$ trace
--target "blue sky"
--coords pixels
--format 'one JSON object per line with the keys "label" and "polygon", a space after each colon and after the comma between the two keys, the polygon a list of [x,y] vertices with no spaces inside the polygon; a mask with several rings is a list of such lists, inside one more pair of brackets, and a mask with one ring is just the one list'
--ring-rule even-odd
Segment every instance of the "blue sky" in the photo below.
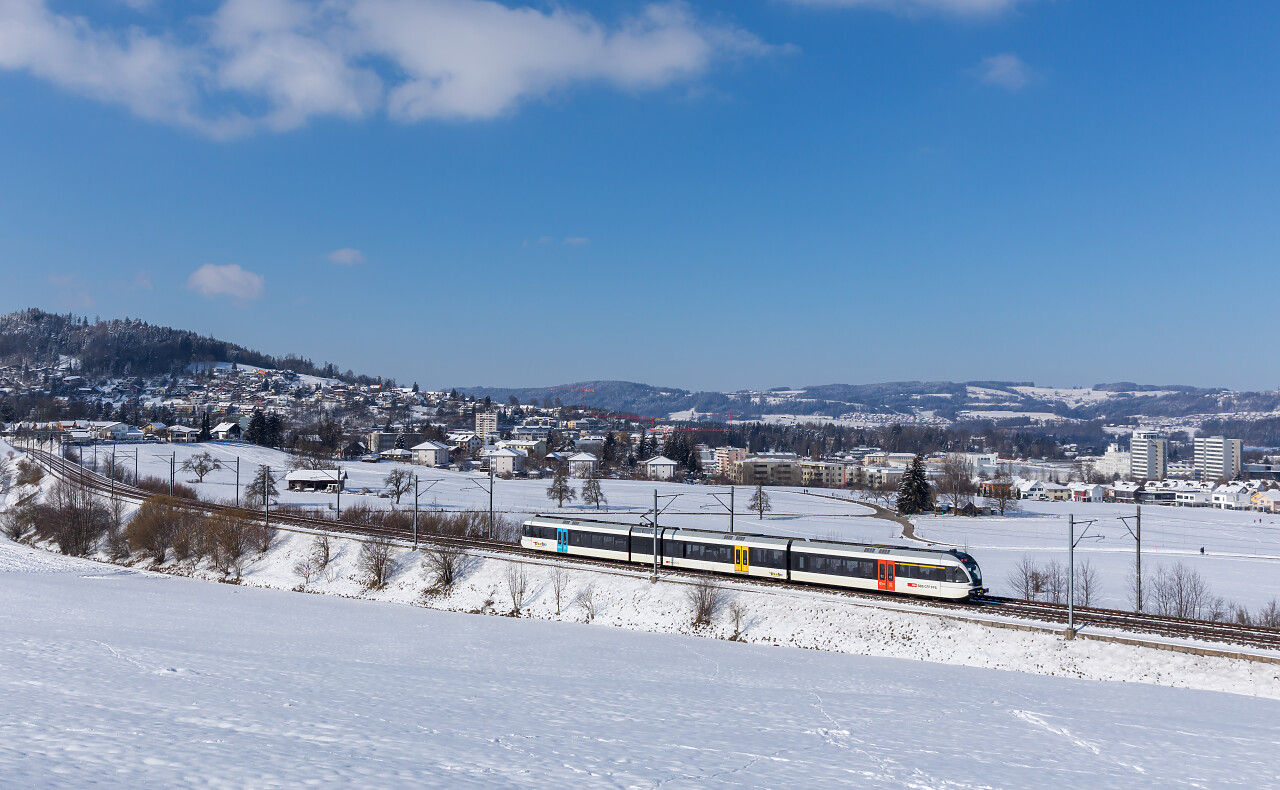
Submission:
{"label": "blue sky", "polygon": [[1276,88],[1280,9],[1271,3],[1089,2],[1082,0],[749,0],[655,4],[617,0],[523,5],[461,0],[206,0],[0,1],[0,311],[32,306],[106,317],[129,315],[426,386],[537,385],[611,377],[705,390],[912,379],[1010,379],[1065,386],[1120,380],[1271,389],[1280,386],[1267,340],[1277,285],[1280,193]]}

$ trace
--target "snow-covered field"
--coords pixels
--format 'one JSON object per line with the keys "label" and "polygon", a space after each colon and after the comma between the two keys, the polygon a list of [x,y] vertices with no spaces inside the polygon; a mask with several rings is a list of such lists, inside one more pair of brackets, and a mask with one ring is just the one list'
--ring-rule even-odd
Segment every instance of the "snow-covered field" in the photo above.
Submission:
{"label": "snow-covered field", "polygon": [[[1076,548],[1076,562],[1089,561],[1101,574],[1101,605],[1128,608],[1128,576],[1134,568],[1135,543],[1119,517],[1134,517],[1136,508],[1127,504],[1020,501],[1020,512],[1001,517],[928,516],[913,519],[917,537],[971,550],[983,567],[985,581],[998,593],[1013,593],[1006,576],[1025,554],[1040,563],[1067,560],[1069,513],[1075,517],[1077,539],[1088,526],[1087,536]],[[1215,594],[1254,610],[1280,595],[1280,516],[1204,508],[1142,507],[1143,572],[1180,562],[1198,570]]]}
{"label": "snow-covered field", "polygon": [[470,616],[383,603],[216,584],[110,567],[0,542],[0,775],[9,787],[144,786],[273,787],[320,785],[351,787],[1017,787],[1038,788],[1271,786],[1280,771],[1276,700],[1142,684],[1108,683],[536,620]]}
{"label": "snow-covered field", "polygon": [[[1082,541],[1076,557],[1094,564],[1101,576],[1100,605],[1128,608],[1128,575],[1133,566],[1134,543],[1117,517],[1133,515],[1132,506],[1098,503],[1021,502],[1021,511],[1005,517],[970,518],[946,516],[916,518],[917,536],[936,543],[969,549],[984,568],[984,580],[996,594],[1013,594],[1007,575],[1025,554],[1037,562],[1066,561],[1068,512],[1079,522],[1096,520],[1089,533],[1106,539]],[[1280,595],[1280,516],[1212,509],[1149,506],[1143,509],[1143,554],[1144,570],[1181,561],[1201,572],[1215,594],[1255,610]],[[778,535],[860,541],[904,543],[899,524],[875,517],[871,509],[835,491],[770,489],[773,511],[762,520],[745,511],[751,489],[738,487],[736,529]],[[601,485],[609,504],[600,512],[576,502],[565,509],[588,516],[634,520],[652,506],[655,487],[661,495],[680,494],[676,500],[662,499],[664,525],[728,529],[727,512],[709,495],[724,489],[683,484],[604,480]],[[177,453],[177,466],[190,455],[207,450],[227,465],[195,486],[203,497],[231,501],[235,492],[234,458],[240,457],[242,484],[262,464],[284,472],[290,460],[283,452],[236,443],[213,443],[202,445],[139,446],[140,474],[168,478],[170,453]],[[486,509],[489,498],[475,482],[487,484],[487,475],[406,466],[423,478],[422,508]],[[494,508],[516,519],[557,510],[546,496],[547,480],[497,480]],[[349,491],[381,491],[386,475],[398,464],[345,464]],[[281,502],[331,508],[337,504],[333,495],[282,492]],[[377,507],[391,507],[389,499],[348,492],[342,499],[344,509],[358,502]],[[177,479],[186,483],[193,476],[178,470]],[[400,507],[412,507],[410,494]]]}

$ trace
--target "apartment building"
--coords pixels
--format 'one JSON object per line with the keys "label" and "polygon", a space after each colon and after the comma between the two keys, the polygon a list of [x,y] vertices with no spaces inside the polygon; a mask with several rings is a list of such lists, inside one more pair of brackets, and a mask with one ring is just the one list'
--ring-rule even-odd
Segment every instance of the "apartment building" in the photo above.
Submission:
{"label": "apartment building", "polygon": [[1166,476],[1167,440],[1159,435],[1157,431],[1149,429],[1136,429],[1132,434],[1130,448],[1130,475],[1135,480],[1163,480]]}
{"label": "apartment building", "polygon": [[1241,474],[1243,449],[1242,440],[1228,439],[1222,436],[1210,436],[1208,437],[1196,437],[1193,441],[1194,446],[1193,463],[1194,473],[1198,480],[1213,481],[1221,479],[1232,480]]}
{"label": "apartment building", "polygon": [[714,469],[715,473],[728,476],[733,466],[747,457],[747,452],[745,448],[731,447],[717,447],[714,451]]}
{"label": "apartment building", "polygon": [[494,410],[477,411],[475,415],[475,432],[481,439],[484,444],[490,444],[490,437],[498,438],[498,413]]}
{"label": "apartment building", "polygon": [[736,484],[753,486],[758,485],[797,485],[801,483],[798,460],[794,454],[785,454],[770,456],[759,456],[743,459],[731,467],[730,477]]}

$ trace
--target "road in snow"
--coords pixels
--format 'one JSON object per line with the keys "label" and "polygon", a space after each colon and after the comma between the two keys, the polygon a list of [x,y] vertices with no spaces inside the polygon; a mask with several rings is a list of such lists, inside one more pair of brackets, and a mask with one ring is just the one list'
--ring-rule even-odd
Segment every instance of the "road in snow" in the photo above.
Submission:
{"label": "road in snow", "polygon": [[540,621],[454,614],[382,603],[248,588],[128,571],[0,543],[0,775],[10,787],[138,786],[293,787],[314,784],[350,787],[952,787],[1044,788],[1274,786],[1280,771],[1279,702],[1259,698],[1146,685],[1094,682]]}

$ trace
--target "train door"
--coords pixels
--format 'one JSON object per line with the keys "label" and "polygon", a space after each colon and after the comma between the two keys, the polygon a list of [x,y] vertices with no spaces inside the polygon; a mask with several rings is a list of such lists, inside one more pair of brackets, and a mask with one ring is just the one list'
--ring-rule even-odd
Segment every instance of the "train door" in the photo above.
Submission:
{"label": "train door", "polygon": [[749,547],[745,546],[734,546],[734,566],[735,572],[749,573]]}
{"label": "train door", "polygon": [[878,571],[877,586],[879,590],[895,591],[895,563],[891,560],[878,560]]}
{"label": "train door", "polygon": [[567,529],[559,528],[557,530],[557,552],[563,553],[567,553],[568,549],[568,536],[569,532]]}

